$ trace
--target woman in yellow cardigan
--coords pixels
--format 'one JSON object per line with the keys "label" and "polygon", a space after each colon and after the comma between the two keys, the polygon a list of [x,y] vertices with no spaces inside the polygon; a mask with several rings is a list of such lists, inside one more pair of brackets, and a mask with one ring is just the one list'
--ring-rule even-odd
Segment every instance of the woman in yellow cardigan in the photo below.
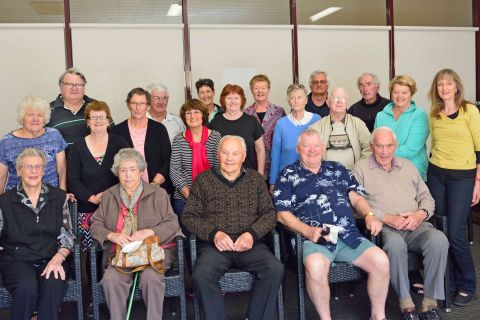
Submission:
{"label": "woman in yellow cardigan", "polygon": [[450,290],[455,296],[453,303],[459,306],[464,306],[471,302],[475,295],[476,285],[476,275],[473,260],[468,243],[465,238],[465,228],[470,211],[470,207],[478,203],[480,198],[480,113],[476,107],[464,99],[464,88],[461,80],[457,73],[450,69],[443,69],[436,74],[429,92],[429,98],[431,102],[430,123],[430,129],[432,140],[431,156],[427,173],[427,183],[436,204],[435,215],[448,216],[448,237],[450,244]]}

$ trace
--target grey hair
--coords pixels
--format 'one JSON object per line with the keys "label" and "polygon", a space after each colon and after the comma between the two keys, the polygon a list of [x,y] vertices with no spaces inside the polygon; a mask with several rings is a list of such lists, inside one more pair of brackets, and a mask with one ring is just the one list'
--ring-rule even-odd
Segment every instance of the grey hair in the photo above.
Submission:
{"label": "grey hair", "polygon": [[155,89],[156,90],[160,92],[165,92],[169,97],[169,91],[166,85],[165,85],[161,83],[152,83],[147,86],[146,90],[152,95],[152,93]]}
{"label": "grey hair", "polygon": [[389,132],[392,136],[394,140],[395,143],[397,143],[397,138],[395,134],[391,128],[385,126],[381,127],[375,128],[371,134],[369,141],[371,145],[372,144],[373,144],[375,140],[375,138],[378,133],[378,132],[383,130]]}
{"label": "grey hair", "polygon": [[120,150],[119,150],[117,154],[114,156],[114,162],[112,166],[111,170],[114,175],[118,177],[118,170],[121,162],[124,161],[135,161],[140,171],[142,172],[147,168],[147,164],[143,157],[138,151],[133,148],[124,148]]}
{"label": "grey hair", "polygon": [[238,140],[241,144],[242,148],[244,152],[247,152],[247,147],[244,138],[240,136],[236,135],[226,135],[222,137],[218,145],[218,152],[220,152],[222,144],[223,144],[225,140],[229,139],[233,139]]}
{"label": "grey hair", "polygon": [[367,76],[373,77],[372,78],[374,82],[378,88],[380,87],[380,83],[377,75],[372,73],[364,72],[358,77],[357,82],[357,88],[360,88],[360,82],[362,77]]}
{"label": "grey hair", "polygon": [[296,83],[289,85],[287,89],[287,97],[289,97],[292,92],[298,90],[302,90],[306,97],[307,95],[307,91],[304,85],[300,84],[294,84]]}
{"label": "grey hair", "polygon": [[317,136],[323,146],[325,145],[320,134],[318,130],[311,128],[309,128],[304,131],[298,136],[296,146],[299,146],[301,143],[301,138],[304,136]]}
{"label": "grey hair", "polygon": [[31,95],[24,97],[17,107],[17,122],[23,127],[23,121],[28,109],[43,111],[45,119],[44,125],[50,121],[51,113],[51,109],[49,104],[46,100],[42,98],[37,96]]}
{"label": "grey hair", "polygon": [[42,160],[44,166],[45,166],[47,161],[45,153],[41,150],[34,148],[26,148],[18,155],[15,161],[15,165],[17,169],[22,165],[22,162],[24,158],[29,157],[40,157]]}
{"label": "grey hair", "polygon": [[318,75],[324,75],[327,81],[328,84],[329,82],[328,77],[328,73],[324,71],[320,70],[316,70],[312,72],[309,77],[309,84],[311,84],[311,81],[312,83],[314,77]]}
{"label": "grey hair", "polygon": [[342,87],[337,86],[335,87],[331,90],[331,91],[329,95],[329,99],[333,99],[334,98],[333,96],[333,92],[335,92],[337,90],[342,90],[345,94],[347,101],[348,102],[349,97],[348,93],[346,89]]}
{"label": "grey hair", "polygon": [[66,74],[71,74],[79,76],[82,79],[83,83],[83,84],[87,84],[87,82],[86,78],[82,72],[79,69],[75,68],[70,68],[68,69],[60,75],[59,79],[58,84],[61,85]]}

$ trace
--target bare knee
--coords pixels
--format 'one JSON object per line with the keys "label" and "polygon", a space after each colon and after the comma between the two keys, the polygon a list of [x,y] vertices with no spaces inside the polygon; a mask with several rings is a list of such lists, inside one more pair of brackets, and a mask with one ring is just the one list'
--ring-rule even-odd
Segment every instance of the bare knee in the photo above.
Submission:
{"label": "bare knee", "polygon": [[317,283],[328,284],[328,275],[330,263],[330,260],[321,254],[310,254],[305,260],[304,264],[306,272],[306,275],[308,279]]}

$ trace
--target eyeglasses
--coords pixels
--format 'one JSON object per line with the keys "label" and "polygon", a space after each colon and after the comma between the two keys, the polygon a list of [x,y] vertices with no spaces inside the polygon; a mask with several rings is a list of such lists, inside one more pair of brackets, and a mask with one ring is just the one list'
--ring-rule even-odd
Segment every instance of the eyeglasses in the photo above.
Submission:
{"label": "eyeglasses", "polygon": [[137,106],[142,106],[142,107],[147,105],[147,103],[145,102],[129,102],[130,107],[131,106],[135,106],[139,107]]}
{"label": "eyeglasses", "polygon": [[317,81],[311,81],[311,84],[316,85],[324,85],[328,83],[328,81],[326,80],[321,80]]}
{"label": "eyeglasses", "polygon": [[85,84],[81,83],[83,84],[77,83],[68,83],[62,82],[62,86],[63,85],[69,88],[80,88],[85,86]]}
{"label": "eyeglasses", "polygon": [[185,114],[185,116],[191,116],[203,114],[202,113],[200,110],[189,110],[191,111],[186,111]]}
{"label": "eyeglasses", "polygon": [[346,102],[346,98],[344,97],[334,96],[333,99],[335,102]]}
{"label": "eyeglasses", "polygon": [[130,167],[132,168],[122,168],[118,170],[120,171],[118,171],[120,175],[124,175],[128,173],[130,174],[134,174],[140,171],[138,168]]}
{"label": "eyeglasses", "polygon": [[152,100],[154,101],[158,101],[167,102],[169,99],[169,97],[162,97],[156,96],[152,96]]}
{"label": "eyeglasses", "polygon": [[95,121],[103,121],[107,119],[107,117],[105,116],[89,116],[89,119]]}
{"label": "eyeglasses", "polygon": [[28,171],[33,171],[34,168],[36,170],[34,171],[39,171],[43,169],[44,167],[44,165],[40,164],[32,165],[28,164],[27,165],[23,165],[19,166],[22,167],[22,168]]}

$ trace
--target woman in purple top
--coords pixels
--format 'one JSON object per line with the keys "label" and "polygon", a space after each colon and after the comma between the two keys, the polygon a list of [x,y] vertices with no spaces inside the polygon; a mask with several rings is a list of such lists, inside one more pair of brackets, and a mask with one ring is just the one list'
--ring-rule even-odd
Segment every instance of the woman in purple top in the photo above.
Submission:
{"label": "woman in purple top", "polygon": [[275,125],[280,118],[286,115],[284,108],[273,104],[267,99],[269,98],[270,86],[271,84],[269,79],[266,75],[258,74],[253,77],[250,81],[250,88],[255,102],[250,106],[245,108],[244,112],[257,118],[261,125],[265,133],[264,133],[263,137],[265,148],[265,158],[264,175],[267,180],[270,169],[270,155],[272,147],[272,142]]}
{"label": "woman in purple top", "polygon": [[16,173],[15,160],[22,151],[27,148],[35,148],[43,151],[46,156],[46,165],[44,171],[43,182],[60,188],[66,191],[66,160],[65,151],[67,144],[57,129],[45,127],[45,124],[49,122],[51,112],[49,104],[46,100],[35,96],[26,96],[19,104],[17,112],[17,120],[21,127],[5,135],[0,141],[0,193],[17,186],[20,180]]}

